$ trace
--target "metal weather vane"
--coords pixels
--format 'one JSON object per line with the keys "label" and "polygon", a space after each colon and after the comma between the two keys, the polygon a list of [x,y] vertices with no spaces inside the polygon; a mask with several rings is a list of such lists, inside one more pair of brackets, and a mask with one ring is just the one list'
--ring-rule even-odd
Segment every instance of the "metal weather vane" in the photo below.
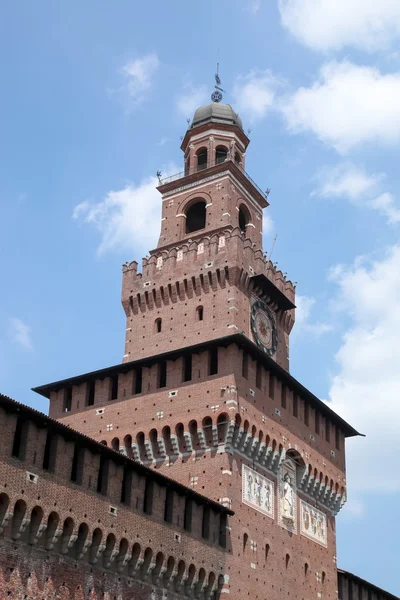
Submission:
{"label": "metal weather vane", "polygon": [[222,97],[222,92],[226,93],[225,92],[220,86],[221,86],[221,80],[219,74],[219,63],[217,63],[217,71],[215,75],[215,90],[212,94],[211,96],[211,100],[218,103],[221,102],[223,95]]}

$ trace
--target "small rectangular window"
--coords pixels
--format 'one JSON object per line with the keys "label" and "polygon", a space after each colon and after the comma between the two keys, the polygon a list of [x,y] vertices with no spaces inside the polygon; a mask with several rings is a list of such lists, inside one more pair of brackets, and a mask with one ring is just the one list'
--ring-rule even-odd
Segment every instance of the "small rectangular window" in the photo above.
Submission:
{"label": "small rectangular window", "polygon": [[262,388],[262,367],[261,363],[257,362],[256,369],[256,386],[259,390],[260,389]]}
{"label": "small rectangular window", "polygon": [[167,487],[166,494],[164,512],[164,521],[170,523],[172,523],[173,519],[173,512],[174,494],[173,490]]}
{"label": "small rectangular window", "polygon": [[161,361],[158,365],[157,386],[158,388],[162,388],[166,387],[167,383],[167,362],[165,361]]}
{"label": "small rectangular window", "polygon": [[298,397],[296,393],[294,391],[293,394],[293,416],[297,418],[298,418]]}
{"label": "small rectangular window", "polygon": [[214,347],[216,348],[212,348],[209,352],[209,376],[213,375],[218,374],[218,347]]}
{"label": "small rectangular window", "polygon": [[245,352],[243,352],[242,363],[242,376],[247,379],[248,379],[248,369],[249,357],[247,353]]}
{"label": "small rectangular window", "polygon": [[325,427],[325,433],[326,441],[329,442],[330,442],[330,423],[328,419],[329,418],[326,418]]}
{"label": "small rectangular window", "polygon": [[282,408],[286,409],[287,407],[287,388],[285,383],[282,383],[281,396],[281,404]]}
{"label": "small rectangular window", "polygon": [[271,372],[269,375],[269,397],[272,399],[274,399],[274,387],[275,379],[273,374]]}
{"label": "small rectangular window", "polygon": [[111,400],[115,400],[118,399],[118,374],[116,374],[111,377],[111,394],[110,398]]}
{"label": "small rectangular window", "polygon": [[95,399],[95,380],[94,380],[87,382],[87,406],[91,406],[94,405]]}
{"label": "small rectangular window", "polygon": [[72,386],[68,387],[64,390],[64,403],[63,412],[70,412],[72,409]]}
{"label": "small rectangular window", "polygon": [[306,426],[309,426],[309,406],[307,402],[305,400],[304,403],[304,422]]}
{"label": "small rectangular window", "polygon": [[183,357],[183,381],[186,382],[191,380],[192,378],[192,356],[190,353],[189,355]]}
{"label": "small rectangular window", "polygon": [[317,409],[315,409],[315,430],[316,434],[320,435],[320,415]]}
{"label": "small rectangular window", "polygon": [[139,367],[135,370],[134,385],[134,394],[138,394],[142,393],[142,369],[143,368]]}

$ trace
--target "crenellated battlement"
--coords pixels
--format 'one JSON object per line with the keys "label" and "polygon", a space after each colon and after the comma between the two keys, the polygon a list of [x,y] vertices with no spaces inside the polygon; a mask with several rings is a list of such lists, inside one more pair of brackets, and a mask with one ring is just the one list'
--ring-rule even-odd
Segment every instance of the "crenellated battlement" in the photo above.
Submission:
{"label": "crenellated battlement", "polygon": [[168,250],[153,250],[150,256],[142,259],[142,272],[138,272],[138,262],[134,261],[123,264],[123,300],[127,301],[127,296],[140,293],[148,288],[155,288],[163,282],[176,281],[184,276],[189,277],[196,274],[200,271],[208,271],[218,267],[235,265],[248,271],[250,277],[256,275],[263,275],[270,281],[293,303],[295,299],[295,285],[288,279],[282,271],[277,269],[261,250],[254,249],[254,244],[237,228],[224,230],[211,236],[205,236],[183,243]]}

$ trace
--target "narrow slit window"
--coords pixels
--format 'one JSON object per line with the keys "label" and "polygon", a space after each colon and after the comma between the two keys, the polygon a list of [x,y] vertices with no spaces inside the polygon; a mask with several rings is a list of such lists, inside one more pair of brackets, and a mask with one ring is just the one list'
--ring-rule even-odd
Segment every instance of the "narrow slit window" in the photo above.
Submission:
{"label": "narrow slit window", "polygon": [[143,509],[145,513],[150,515],[152,514],[153,504],[154,485],[154,481],[149,479],[146,479],[144,498]]}
{"label": "narrow slit window", "polygon": [[218,374],[218,348],[216,347],[217,348],[212,348],[209,352],[209,376],[213,375]]}
{"label": "narrow slit window", "polygon": [[183,360],[183,381],[186,382],[191,380],[192,378],[192,355],[190,354],[186,356],[185,356]]}
{"label": "narrow slit window", "polygon": [[242,376],[246,379],[248,379],[248,369],[249,357],[247,353],[245,352],[243,353],[242,364]]}
{"label": "narrow slit window", "polygon": [[202,537],[205,539],[209,539],[210,535],[210,524],[211,510],[210,506],[205,505],[203,508],[202,529]]}
{"label": "narrow slit window", "polygon": [[14,434],[12,452],[12,456],[13,456],[22,460],[25,458],[26,447],[27,443],[28,425],[28,421],[24,421],[21,417],[18,417]]}
{"label": "narrow slit window", "polygon": [[125,467],[124,469],[123,476],[121,491],[121,503],[129,506],[131,503],[132,478],[132,472],[129,468]]}
{"label": "narrow slit window", "polygon": [[77,444],[75,444],[71,472],[70,478],[72,482],[79,484],[83,483],[82,482],[83,475],[84,453],[84,449]]}
{"label": "narrow slit window", "polygon": [[142,391],[142,369],[140,366],[135,372],[135,383],[134,394],[140,394]]}
{"label": "narrow slit window", "polygon": [[307,402],[305,400],[304,403],[304,422],[306,426],[309,426],[309,406]]}
{"label": "narrow slit window", "polygon": [[336,426],[335,437],[335,442],[337,451],[338,450],[340,450],[341,446],[341,435],[339,427]]}
{"label": "narrow slit window", "polygon": [[111,381],[111,400],[116,400],[118,397],[118,374],[116,374],[112,376]]}
{"label": "narrow slit window", "polygon": [[320,415],[316,408],[315,411],[315,431],[318,436],[320,433]]}
{"label": "narrow slit window", "polygon": [[55,467],[56,453],[57,455],[56,449],[57,437],[52,431],[48,430],[47,433],[46,439],[42,466],[44,470],[54,471]]}
{"label": "narrow slit window", "polygon": [[262,388],[262,367],[261,363],[257,362],[256,371],[256,386],[259,390],[260,389]]}
{"label": "narrow slit window", "polygon": [[162,320],[161,318],[157,318],[155,321],[155,333],[161,333],[162,329]]}
{"label": "narrow slit window", "polygon": [[275,383],[275,379],[273,374],[271,372],[269,375],[269,397],[272,399],[274,399]]}
{"label": "narrow slit window", "polygon": [[105,457],[101,456],[98,474],[97,485],[97,492],[107,496],[108,484],[109,462]]}
{"label": "narrow slit window", "polygon": [[64,390],[64,412],[70,412],[72,409],[72,385]]}
{"label": "narrow slit window", "polygon": [[93,380],[87,383],[87,405],[90,406],[94,405],[95,401],[95,381]]}
{"label": "narrow slit window", "polygon": [[328,419],[326,419],[325,428],[325,433],[326,441],[329,442],[330,442],[330,423]]}
{"label": "narrow slit window", "polygon": [[287,407],[287,387],[285,383],[282,383],[281,398],[281,404],[282,408],[286,409]]}
{"label": "narrow slit window", "polygon": [[174,493],[172,489],[168,488],[167,487],[166,494],[164,512],[164,521],[168,523],[172,523],[173,519],[173,511]]}
{"label": "narrow slit window", "polygon": [[191,498],[187,497],[185,499],[184,521],[184,528],[185,530],[190,532],[192,529],[192,517],[193,501]]}
{"label": "narrow slit window", "polygon": [[196,309],[196,320],[199,321],[203,321],[204,315],[204,310],[203,306],[198,306]]}
{"label": "narrow slit window", "polygon": [[161,361],[158,365],[158,379],[157,384],[158,382],[158,388],[162,388],[166,387],[167,383],[167,362],[165,361]]}
{"label": "narrow slit window", "polygon": [[293,416],[297,418],[298,418],[298,397],[296,393],[294,391],[293,394]]}

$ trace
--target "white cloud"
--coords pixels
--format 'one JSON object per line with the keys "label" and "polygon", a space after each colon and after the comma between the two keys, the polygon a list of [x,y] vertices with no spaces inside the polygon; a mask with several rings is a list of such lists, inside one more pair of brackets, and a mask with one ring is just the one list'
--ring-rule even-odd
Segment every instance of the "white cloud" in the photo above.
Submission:
{"label": "white cloud", "polygon": [[268,111],[272,109],[275,101],[277,88],[282,85],[281,80],[274,76],[270,70],[266,70],[252,69],[247,75],[238,77],[234,87],[233,94],[235,98],[235,106],[239,113],[247,115],[251,120],[255,120],[264,117]]}
{"label": "white cloud", "polygon": [[392,144],[400,142],[400,73],[381,74],[377,69],[355,65],[347,61],[340,62],[332,61],[322,66],[318,80],[309,87],[301,87],[291,96],[281,101],[280,107],[286,119],[288,129],[294,133],[308,131],[313,133],[320,139],[343,153],[357,145],[369,142]]}
{"label": "white cloud", "polygon": [[310,195],[328,198],[334,198],[347,199],[353,204],[374,209],[387,218],[389,223],[396,223],[400,222],[400,209],[396,207],[393,196],[387,192],[380,192],[380,184],[385,177],[384,173],[371,175],[367,174],[365,170],[349,163],[345,163],[334,167],[321,169],[316,178],[319,186]]}
{"label": "white cloud", "polygon": [[341,345],[336,355],[338,373],[332,380],[329,393],[332,408],[367,437],[350,440],[348,444],[348,464],[347,475],[352,487],[361,490],[384,490],[390,492],[400,489],[400,478],[395,475],[398,471],[398,431],[400,419],[400,357],[399,352],[400,326],[400,246],[394,246],[388,250],[383,259],[372,261],[360,257],[350,266],[338,266],[331,270],[331,279],[339,286],[335,303],[350,321],[350,326],[343,335]]}
{"label": "white cloud", "polygon": [[263,236],[268,236],[272,234],[274,226],[274,222],[268,211],[268,209],[264,209],[263,214]]}
{"label": "white cloud", "polygon": [[296,294],[296,319],[293,332],[294,334],[294,339],[300,335],[298,334],[306,333],[315,337],[319,337],[324,334],[332,330],[332,326],[326,323],[312,320],[312,310],[315,305],[316,301],[314,297],[300,295]]}
{"label": "white cloud", "polygon": [[14,317],[10,319],[10,335],[14,342],[20,345],[26,350],[32,350],[33,348],[32,340],[31,335],[31,327],[26,324],[19,318]]}
{"label": "white cloud", "polygon": [[333,0],[279,0],[279,7],[282,23],[300,42],[316,50],[325,51],[340,48],[344,46],[353,46],[370,51],[386,48],[400,35],[400,3],[396,0]]}
{"label": "white cloud", "polygon": [[[177,99],[177,108],[179,113],[186,118],[192,118],[196,109],[207,103],[207,87],[204,85],[195,86],[190,83],[186,83],[183,88],[183,92]],[[209,97],[208,101],[211,101]]]}
{"label": "white cloud", "polygon": [[156,53],[152,51],[152,53],[139,57],[123,66],[121,71],[126,80],[126,84],[125,88],[129,95],[133,104],[134,105],[138,105],[144,100],[145,94],[151,87],[153,82],[153,77],[159,66],[160,62]]}
{"label": "white cloud", "polygon": [[[76,206],[72,214],[73,219],[79,220],[92,225],[100,232],[101,239],[97,252],[100,256],[109,251],[118,251],[125,250],[145,253],[156,246],[160,231],[162,199],[155,186],[159,185],[157,177],[148,177],[138,185],[130,184],[120,190],[108,192],[103,200],[96,202],[85,201]],[[178,172],[178,168],[171,166],[167,172],[172,173]],[[164,176],[169,174],[164,172]]]}

